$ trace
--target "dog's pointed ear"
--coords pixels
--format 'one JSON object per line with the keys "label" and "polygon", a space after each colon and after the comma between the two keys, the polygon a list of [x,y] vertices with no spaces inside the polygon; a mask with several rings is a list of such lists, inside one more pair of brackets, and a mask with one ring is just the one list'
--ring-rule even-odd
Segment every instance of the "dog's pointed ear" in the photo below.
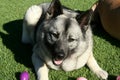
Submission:
{"label": "dog's pointed ear", "polygon": [[61,14],[63,14],[63,11],[62,6],[59,0],[52,0],[52,1],[47,11],[47,19],[52,18],[54,18]]}
{"label": "dog's pointed ear", "polygon": [[88,29],[88,25],[90,25],[91,17],[92,19],[93,10],[89,9],[91,10],[88,10],[84,12],[83,13],[76,16],[76,20],[77,20],[82,30],[85,31]]}

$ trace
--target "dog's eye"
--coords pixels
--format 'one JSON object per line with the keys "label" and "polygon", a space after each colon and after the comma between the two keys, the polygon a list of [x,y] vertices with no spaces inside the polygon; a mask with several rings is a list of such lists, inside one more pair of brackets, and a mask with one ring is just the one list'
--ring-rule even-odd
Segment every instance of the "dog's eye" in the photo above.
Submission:
{"label": "dog's eye", "polygon": [[59,36],[59,34],[57,33],[51,33],[51,34],[53,37],[58,38]]}
{"label": "dog's eye", "polygon": [[59,36],[60,35],[52,32],[49,32],[47,35],[48,42],[53,44],[58,38]]}
{"label": "dog's eye", "polygon": [[69,38],[68,41],[71,42],[75,41],[76,39],[73,38]]}
{"label": "dog's eye", "polygon": [[58,39],[59,37],[59,33],[55,32],[50,32],[51,38],[55,38]]}

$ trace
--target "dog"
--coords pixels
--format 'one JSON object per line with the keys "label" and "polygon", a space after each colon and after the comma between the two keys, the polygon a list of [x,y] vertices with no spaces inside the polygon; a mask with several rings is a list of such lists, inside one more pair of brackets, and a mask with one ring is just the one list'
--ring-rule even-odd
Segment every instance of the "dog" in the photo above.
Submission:
{"label": "dog", "polygon": [[101,23],[106,32],[107,32],[113,37],[119,40],[120,40],[120,20],[119,22],[120,18],[120,14],[119,16],[120,12],[120,0],[100,0],[93,5],[97,5],[93,7],[97,7],[96,8],[95,12],[97,12],[94,14],[99,16],[98,20],[100,17],[100,20],[99,20]]}
{"label": "dog", "polygon": [[29,43],[33,45],[33,49],[32,62],[34,66],[37,75],[37,79],[40,80],[49,80],[48,75],[49,69],[51,68],[57,70],[71,71],[82,67],[87,64],[90,69],[100,78],[103,79],[107,79],[108,75],[108,73],[99,66],[93,55],[93,44],[92,33],[91,29],[90,22],[92,15],[93,11],[92,9],[88,10],[83,13],[79,13],[79,11],[75,11],[66,7],[62,6],[59,0],[52,0],[52,2],[50,3],[43,3],[39,5],[34,5],[29,8],[26,12],[24,18],[23,24],[22,41],[24,43]]}

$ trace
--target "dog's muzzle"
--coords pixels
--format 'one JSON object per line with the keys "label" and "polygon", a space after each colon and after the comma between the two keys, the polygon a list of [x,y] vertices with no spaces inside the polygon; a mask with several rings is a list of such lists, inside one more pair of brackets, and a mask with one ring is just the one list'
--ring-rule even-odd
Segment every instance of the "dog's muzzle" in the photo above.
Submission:
{"label": "dog's muzzle", "polygon": [[57,52],[53,58],[53,62],[55,65],[59,65],[62,64],[63,61],[65,57],[65,54],[63,52],[59,52],[58,54]]}

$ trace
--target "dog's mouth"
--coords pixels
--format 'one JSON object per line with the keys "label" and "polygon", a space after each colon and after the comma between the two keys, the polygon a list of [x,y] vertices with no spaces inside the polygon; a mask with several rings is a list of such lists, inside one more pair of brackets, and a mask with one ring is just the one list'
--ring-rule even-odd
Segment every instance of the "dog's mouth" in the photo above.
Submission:
{"label": "dog's mouth", "polygon": [[62,64],[63,60],[59,60],[53,59],[53,63],[58,66]]}
{"label": "dog's mouth", "polygon": [[58,66],[61,65],[65,57],[65,55],[63,54],[58,54],[54,56],[53,59],[52,59],[54,64]]}

